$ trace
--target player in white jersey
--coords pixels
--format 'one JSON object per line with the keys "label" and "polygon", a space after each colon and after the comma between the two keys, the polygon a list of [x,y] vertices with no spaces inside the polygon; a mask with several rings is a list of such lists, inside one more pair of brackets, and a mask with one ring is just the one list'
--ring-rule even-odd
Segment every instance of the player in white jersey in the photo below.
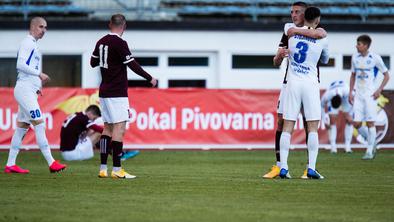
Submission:
{"label": "player in white jersey", "polygon": [[[271,179],[275,178],[279,176],[280,168],[280,145],[279,143],[282,131],[283,125],[283,107],[285,95],[285,88],[287,84],[287,68],[284,79],[278,100],[277,115],[277,127],[275,137],[275,143],[276,165],[273,165],[269,172],[263,175],[263,178],[267,179]],[[304,24],[304,12],[308,5],[304,2],[299,1],[292,4],[291,9],[291,15],[292,23],[294,27],[302,27]],[[273,59],[274,66],[280,66],[283,60],[287,57],[288,53],[288,36],[284,32],[280,41],[277,53]],[[321,28],[311,30],[313,29],[290,29],[288,32],[289,35],[298,34],[311,37],[320,39],[326,37],[327,34],[325,30]],[[302,178],[307,178],[307,174],[306,169],[301,177]],[[306,131],[306,124],[304,124],[305,129]],[[287,61],[286,59],[287,67],[288,65]],[[303,122],[306,123],[306,121]]]}
{"label": "player in white jersey", "polygon": [[41,94],[41,89],[42,85],[49,81],[48,75],[42,72],[42,57],[37,44],[37,41],[43,37],[47,28],[47,24],[44,18],[36,17],[31,20],[29,34],[22,42],[18,51],[17,66],[17,73],[18,73],[16,85],[14,89],[14,96],[18,104],[17,127],[12,138],[8,159],[5,169],[5,173],[20,173],[24,174],[29,173],[29,170],[21,168],[16,164],[16,160],[22,141],[30,126],[31,123],[34,127],[34,129],[37,143],[49,166],[50,172],[57,172],[66,168],[66,166],[54,160],[45,134],[45,125],[40,107],[37,100],[39,94]]}
{"label": "player in white jersey", "polygon": [[[323,63],[327,63],[329,59],[328,54],[328,43],[326,38],[321,39],[317,39],[299,35],[295,35],[289,38],[289,72],[287,81],[286,94],[284,105],[284,121],[283,130],[280,141],[280,150],[281,168],[279,176],[282,178],[291,178],[289,171],[287,162],[289,151],[292,132],[302,106],[304,109],[304,114],[307,122],[308,134],[308,164],[307,177],[314,179],[324,179],[316,170],[316,161],[318,153],[318,143],[319,145],[317,130],[321,116],[319,82],[317,68],[317,64],[319,60]],[[315,7],[308,7],[305,12],[305,18],[304,29],[311,28],[316,28],[320,21],[320,10]]]}
{"label": "player in white jersey", "polygon": [[321,99],[322,117],[326,126],[328,130],[329,136],[329,141],[331,145],[331,153],[337,153],[336,136],[337,138],[337,128],[336,124],[338,115],[340,110],[344,114],[346,123],[344,131],[345,137],[345,153],[351,153],[352,151],[350,146],[352,137],[353,130],[352,115],[352,107],[349,101],[349,87],[343,80],[339,80],[331,83],[329,87],[323,95]]}
{"label": "player in white jersey", "polygon": [[[366,152],[362,159],[369,160],[374,158],[375,151],[374,151],[376,136],[376,131],[375,124],[377,113],[377,108],[376,110],[377,103],[376,99],[379,97],[384,87],[387,83],[389,79],[389,75],[388,70],[380,56],[369,51],[372,40],[368,35],[362,35],[357,38],[357,43],[356,47],[358,52],[352,56],[350,86],[350,91],[355,90],[355,95],[349,94],[349,100],[352,105],[353,103],[354,115],[354,125],[358,130],[361,126],[362,121],[366,121],[368,129],[368,143]],[[378,88],[376,90],[374,83],[376,71],[380,71],[384,76],[383,80]]]}

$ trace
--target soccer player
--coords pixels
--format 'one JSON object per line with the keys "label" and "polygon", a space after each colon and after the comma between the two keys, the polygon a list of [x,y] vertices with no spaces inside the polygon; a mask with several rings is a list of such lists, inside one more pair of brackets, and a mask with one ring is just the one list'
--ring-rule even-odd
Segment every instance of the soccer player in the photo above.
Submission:
{"label": "soccer player", "polygon": [[149,81],[154,88],[158,81],[145,71],[140,66],[133,57],[126,41],[121,38],[126,28],[126,18],[121,14],[116,14],[111,17],[109,25],[110,33],[101,38],[96,44],[95,48],[90,61],[92,67],[99,66],[102,78],[99,91],[99,97],[104,123],[104,130],[100,140],[100,154],[101,164],[99,174],[100,178],[108,177],[107,168],[108,153],[112,150],[113,165],[113,169],[111,173],[111,178],[117,178],[132,179],[137,177],[126,172],[121,166],[121,157],[123,146],[123,139],[125,131],[126,122],[129,118],[129,112],[127,67],[128,67],[137,74]]}
{"label": "soccer player", "polygon": [[[322,116],[328,130],[329,135],[329,139],[331,147],[331,153],[337,153],[336,136],[337,138],[337,128],[336,124],[339,112],[340,111],[344,114],[346,123],[344,131],[345,139],[345,153],[351,153],[352,151],[350,146],[352,137],[353,130],[352,115],[352,107],[349,101],[349,87],[343,80],[339,80],[331,83],[329,87],[323,95],[321,99]],[[328,113],[326,116],[326,108]],[[328,118],[325,117],[328,115]]]}
{"label": "soccer player", "polygon": [[[275,142],[276,164],[272,166],[271,170],[264,175],[263,174],[263,178],[270,179],[275,178],[279,176],[280,168],[280,143],[279,143],[283,127],[283,105],[285,94],[285,90],[287,82],[287,75],[289,64],[287,64],[286,72],[278,100],[277,115],[278,120],[277,123],[277,128],[275,136]],[[276,56],[272,59],[275,66],[281,65],[282,61],[287,57],[288,53],[288,35],[301,34],[302,35],[320,39],[326,37],[327,34],[325,30],[321,28],[313,29],[289,29],[289,34],[283,33],[278,49]],[[293,27],[302,27],[304,24],[304,13],[308,5],[304,2],[299,1],[292,4],[291,9],[291,18],[293,22]],[[307,179],[307,174],[306,169],[301,177],[301,178]],[[304,118],[304,127],[307,135],[307,124]]]}
{"label": "soccer player", "polygon": [[14,96],[18,104],[17,125],[11,141],[11,146],[5,169],[5,173],[17,173],[26,174],[30,171],[22,168],[16,165],[16,160],[22,141],[30,126],[31,123],[34,128],[37,143],[41,151],[49,166],[50,172],[57,172],[66,168],[66,166],[53,159],[45,132],[45,123],[43,119],[42,112],[38,103],[38,95],[41,95],[41,87],[50,80],[49,76],[42,72],[42,56],[37,45],[37,41],[43,37],[47,29],[47,23],[45,19],[41,17],[34,17],[30,22],[29,34],[21,43],[18,53],[16,70],[18,74],[16,85],[14,89]]}
{"label": "soccer player", "polygon": [[67,119],[63,122],[60,134],[61,141],[60,142],[60,149],[62,153],[63,158],[68,161],[81,160],[86,160],[92,158],[94,155],[93,146],[99,141],[103,128],[95,123],[94,121],[101,116],[101,112],[98,106],[94,105],[90,105],[84,112],[77,112],[67,117]]}
{"label": "soccer player", "polygon": [[[349,100],[352,105],[353,103],[354,115],[354,127],[360,129],[362,121],[366,121],[368,129],[368,143],[366,152],[362,159],[367,160],[373,159],[376,151],[374,150],[376,137],[376,130],[374,122],[376,121],[377,113],[376,107],[377,105],[377,99],[380,95],[383,89],[389,80],[389,72],[382,59],[381,56],[369,51],[372,40],[368,35],[362,35],[357,38],[357,43],[356,47],[358,52],[352,56],[350,86],[350,92],[355,91],[355,95],[349,94]],[[375,74],[378,71],[382,72],[384,76],[383,80],[378,88],[376,89],[374,84]]]}
{"label": "soccer player", "polygon": [[[282,178],[291,178],[287,162],[289,151],[292,132],[302,106],[304,109],[304,114],[307,122],[308,136],[308,164],[307,177],[314,179],[324,179],[316,170],[316,163],[318,152],[318,147],[319,143],[317,130],[321,116],[319,83],[317,67],[319,60],[323,63],[327,63],[329,59],[328,52],[328,43],[326,38],[321,39],[317,39],[297,34],[289,38],[289,72],[287,81],[286,94],[284,104],[284,118],[283,131],[280,140],[280,149],[281,169],[279,175]],[[320,10],[315,7],[308,7],[305,11],[305,16],[304,29],[315,29],[320,21]],[[285,27],[286,34],[290,26],[289,26]]]}

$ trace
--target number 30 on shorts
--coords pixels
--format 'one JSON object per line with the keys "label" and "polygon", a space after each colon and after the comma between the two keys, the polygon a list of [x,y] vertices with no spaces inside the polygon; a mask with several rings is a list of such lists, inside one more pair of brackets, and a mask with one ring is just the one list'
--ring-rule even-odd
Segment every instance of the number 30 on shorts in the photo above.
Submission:
{"label": "number 30 on shorts", "polygon": [[41,117],[41,113],[39,109],[35,109],[37,110],[31,110],[30,113],[31,118],[33,118],[33,119]]}

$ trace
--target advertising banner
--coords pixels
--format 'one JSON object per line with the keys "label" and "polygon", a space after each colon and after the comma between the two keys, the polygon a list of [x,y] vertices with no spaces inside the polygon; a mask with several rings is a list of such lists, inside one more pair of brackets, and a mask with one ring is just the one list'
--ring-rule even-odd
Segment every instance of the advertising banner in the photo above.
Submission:
{"label": "advertising banner", "polygon": [[[275,141],[275,133],[277,121],[276,109],[279,90],[242,90],[179,88],[173,89],[155,89],[133,88],[128,90],[130,105],[130,116],[124,140],[124,147],[129,148],[135,147],[142,148],[164,148],[168,147],[191,148],[215,147],[232,148],[272,148]],[[75,112],[82,111],[90,104],[98,104],[98,89],[64,88],[44,88],[43,96],[39,96],[39,102],[46,124],[48,140],[52,147],[58,147],[60,140],[60,130],[63,122],[67,116]],[[14,98],[12,88],[0,88],[0,128],[1,132],[0,141],[0,147],[8,148],[15,128],[18,108]],[[379,103],[378,137],[380,142],[386,144],[393,144],[394,132],[389,128],[393,108],[390,101],[394,101],[394,92],[385,92]],[[293,145],[305,146],[305,136],[302,121],[297,121],[292,140]],[[23,144],[27,147],[37,148],[33,129],[30,129],[24,139]],[[327,144],[327,134],[323,124],[320,128],[319,139],[321,144]],[[342,143],[343,137],[339,130],[343,128],[344,121],[340,118],[338,125],[338,143]],[[357,132],[356,130],[354,142],[360,144],[366,141],[356,140]]]}

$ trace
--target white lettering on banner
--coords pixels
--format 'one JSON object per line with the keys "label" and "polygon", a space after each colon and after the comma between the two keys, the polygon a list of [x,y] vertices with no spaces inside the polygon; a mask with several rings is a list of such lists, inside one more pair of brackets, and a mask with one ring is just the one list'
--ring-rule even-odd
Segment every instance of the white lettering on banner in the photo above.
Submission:
{"label": "white lettering on banner", "polygon": [[[8,130],[12,129],[12,130],[16,129],[17,115],[17,113],[12,113],[10,108],[5,108],[5,110],[2,108],[0,108],[0,129],[5,131]],[[44,121],[48,130],[54,129],[53,128],[53,117],[51,113],[44,113],[43,116]]]}
{"label": "white lettering on banner", "polygon": [[[250,112],[246,113],[234,112],[235,113],[205,112],[201,112],[200,107],[196,107],[192,108],[182,108],[180,111],[180,126],[182,130],[194,129],[195,130],[270,130],[274,129],[274,123],[275,119],[273,113],[260,113],[258,112],[254,113]],[[177,111],[175,107],[170,108],[169,112],[157,112],[154,108],[150,107],[146,112],[138,112],[134,109],[130,107],[130,115],[131,113],[130,123],[134,123],[139,130],[175,130],[177,127]]]}

